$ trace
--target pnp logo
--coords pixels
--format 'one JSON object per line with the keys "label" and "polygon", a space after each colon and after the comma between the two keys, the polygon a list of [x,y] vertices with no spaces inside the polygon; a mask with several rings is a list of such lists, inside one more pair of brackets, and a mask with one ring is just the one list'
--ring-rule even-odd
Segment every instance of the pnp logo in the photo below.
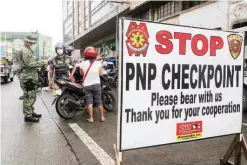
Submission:
{"label": "pnp logo", "polygon": [[227,39],[228,39],[229,50],[231,55],[234,60],[237,59],[241,52],[242,44],[243,39],[242,36],[241,36],[237,34],[230,34],[232,35],[228,35]]}
{"label": "pnp logo", "polygon": [[149,36],[146,25],[145,23],[140,23],[138,26],[136,22],[130,22],[127,33],[126,34],[127,37],[126,44],[128,51],[129,56],[132,56],[133,54],[136,56],[140,56],[141,54],[144,58],[145,57],[148,49],[149,44],[148,40]]}

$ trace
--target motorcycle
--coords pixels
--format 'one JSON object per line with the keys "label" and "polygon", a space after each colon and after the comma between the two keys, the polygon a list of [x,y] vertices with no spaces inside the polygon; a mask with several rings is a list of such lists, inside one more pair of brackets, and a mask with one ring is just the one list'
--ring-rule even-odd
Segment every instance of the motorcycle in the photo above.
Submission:
{"label": "motorcycle", "polygon": [[42,68],[38,68],[38,80],[37,89],[40,88],[44,87],[48,87],[49,85],[48,72],[45,67],[45,66],[40,67]]}
{"label": "motorcycle", "polygon": [[[84,93],[83,88],[79,83],[74,83],[67,79],[57,79],[59,80],[55,80],[55,82],[59,88],[56,92],[56,94],[52,104],[56,103],[55,107],[57,112],[60,117],[67,119],[69,119],[75,116],[76,112],[81,111],[85,111],[87,108],[86,97]],[[116,104],[116,100],[114,95],[112,94],[108,84],[105,78],[101,76],[102,86],[102,101],[104,109],[108,111],[113,111],[115,108]]]}
{"label": "motorcycle", "polygon": [[112,62],[107,62],[107,65],[106,62],[103,66],[104,72],[103,74],[104,76],[112,87],[116,88],[117,86],[118,79],[117,76],[117,68],[116,70],[113,64],[110,63]]}

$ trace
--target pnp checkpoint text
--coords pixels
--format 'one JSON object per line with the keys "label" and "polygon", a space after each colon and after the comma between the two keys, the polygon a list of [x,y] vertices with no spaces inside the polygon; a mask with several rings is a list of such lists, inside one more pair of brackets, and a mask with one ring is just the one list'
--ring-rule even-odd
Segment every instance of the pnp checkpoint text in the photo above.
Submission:
{"label": "pnp checkpoint text", "polygon": [[[239,87],[239,80],[241,69],[241,65],[212,65],[190,64],[171,64],[165,63],[160,71],[157,69],[155,63],[126,63],[126,83],[125,90],[129,91],[131,85],[132,90],[151,90],[152,83],[156,78],[158,74],[162,76],[158,79],[164,90],[173,89],[184,89],[209,88],[213,85],[217,88]],[[135,88],[133,89],[134,84],[135,84]]]}

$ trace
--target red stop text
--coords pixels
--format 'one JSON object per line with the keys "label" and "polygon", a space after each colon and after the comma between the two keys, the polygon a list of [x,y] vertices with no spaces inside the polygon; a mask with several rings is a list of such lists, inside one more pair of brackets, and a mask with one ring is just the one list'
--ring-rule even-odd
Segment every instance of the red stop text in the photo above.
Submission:
{"label": "red stop text", "polygon": [[[186,55],[186,48],[187,46],[186,41],[190,41],[191,43],[191,49],[194,54],[198,56],[203,56],[209,51],[210,56],[216,56],[216,51],[222,49],[224,45],[224,42],[222,38],[218,36],[210,36],[209,40],[207,37],[202,34],[197,34],[193,36],[189,33],[176,32],[175,31],[173,35],[170,31],[163,30],[156,33],[156,39],[159,44],[156,44],[155,47],[156,51],[161,54],[167,54],[171,53],[173,49],[179,49],[179,54],[182,55]],[[179,40],[179,48],[175,48],[172,41],[172,40],[176,39]],[[199,48],[198,47],[198,43],[201,42],[203,47]]]}

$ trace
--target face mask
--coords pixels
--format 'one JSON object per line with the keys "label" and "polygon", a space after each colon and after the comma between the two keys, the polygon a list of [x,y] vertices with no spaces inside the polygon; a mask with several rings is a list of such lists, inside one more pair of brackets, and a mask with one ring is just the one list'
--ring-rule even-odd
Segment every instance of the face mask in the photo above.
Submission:
{"label": "face mask", "polygon": [[60,55],[64,54],[63,53],[63,49],[57,49],[57,53]]}

